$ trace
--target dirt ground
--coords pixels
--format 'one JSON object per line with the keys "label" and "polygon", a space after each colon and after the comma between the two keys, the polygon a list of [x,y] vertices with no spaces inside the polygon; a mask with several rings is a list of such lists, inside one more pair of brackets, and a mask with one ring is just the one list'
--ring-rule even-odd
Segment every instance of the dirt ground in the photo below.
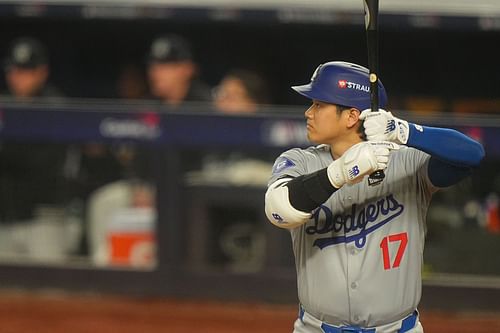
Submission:
{"label": "dirt ground", "polygon": [[[296,305],[286,305],[183,300],[121,297],[113,296],[72,294],[52,291],[32,293],[13,291],[1,291],[0,296],[0,333],[22,333],[26,332],[49,333],[150,333],[158,332],[179,333],[250,333],[262,332],[283,333],[292,331],[292,324],[296,317]],[[441,333],[445,332],[464,333],[500,332],[500,313],[454,313],[421,311],[421,320],[427,333]]]}

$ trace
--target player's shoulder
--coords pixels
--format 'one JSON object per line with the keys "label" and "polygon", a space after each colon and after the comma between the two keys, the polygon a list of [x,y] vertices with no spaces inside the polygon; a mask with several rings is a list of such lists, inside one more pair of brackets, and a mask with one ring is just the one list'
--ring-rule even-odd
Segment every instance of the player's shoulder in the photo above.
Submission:
{"label": "player's shoulder", "polygon": [[330,162],[331,162],[330,146],[326,145],[321,145],[317,146],[312,146],[305,148],[292,148],[282,153],[276,160],[273,167],[273,174],[285,172],[285,169],[291,170],[289,169],[303,170],[300,172],[310,172],[310,169],[317,169]]}
{"label": "player's shoulder", "polygon": [[307,147],[308,148],[293,148],[286,151],[281,156],[296,157],[306,159],[317,158],[326,155],[330,155],[330,146],[323,144],[320,145]]}

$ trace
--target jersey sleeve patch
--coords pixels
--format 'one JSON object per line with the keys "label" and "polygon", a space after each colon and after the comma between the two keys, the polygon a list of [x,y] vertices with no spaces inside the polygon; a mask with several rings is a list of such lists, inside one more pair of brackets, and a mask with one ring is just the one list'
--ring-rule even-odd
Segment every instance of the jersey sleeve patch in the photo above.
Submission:
{"label": "jersey sleeve patch", "polygon": [[288,168],[295,166],[295,163],[289,159],[285,157],[280,157],[275,163],[272,170],[272,173],[275,174],[281,173],[282,171]]}

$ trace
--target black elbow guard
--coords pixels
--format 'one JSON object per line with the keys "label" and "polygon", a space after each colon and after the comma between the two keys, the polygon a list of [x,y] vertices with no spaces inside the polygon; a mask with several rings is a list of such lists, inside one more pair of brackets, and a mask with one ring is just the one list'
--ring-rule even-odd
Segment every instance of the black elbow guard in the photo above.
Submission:
{"label": "black elbow guard", "polygon": [[327,167],[316,172],[307,175],[303,175],[293,179],[286,184],[289,189],[289,197],[291,205],[298,210],[306,212],[310,212],[321,205],[323,203],[337,190],[331,183],[328,177]]}

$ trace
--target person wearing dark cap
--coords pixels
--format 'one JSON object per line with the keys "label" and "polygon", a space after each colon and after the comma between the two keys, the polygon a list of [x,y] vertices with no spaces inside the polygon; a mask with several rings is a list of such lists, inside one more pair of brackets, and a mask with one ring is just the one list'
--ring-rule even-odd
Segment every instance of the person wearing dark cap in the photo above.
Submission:
{"label": "person wearing dark cap", "polygon": [[190,44],[182,37],[175,35],[167,35],[155,39],[151,45],[147,58],[148,64],[147,72],[150,86],[151,93],[153,97],[161,100],[166,104],[175,106],[187,101],[190,102],[207,102],[211,100],[210,88],[200,80],[197,76],[198,69],[194,59]]}
{"label": "person wearing dark cap", "polygon": [[[0,143],[0,235],[0,256],[7,254],[25,258],[54,259],[64,252],[64,246],[50,238],[51,233],[44,227],[49,213],[55,216],[49,223],[56,223],[58,216],[62,216],[65,206],[69,201],[69,172],[71,166],[67,147],[63,144],[39,141],[30,142],[2,139]],[[49,70],[47,49],[38,41],[31,38],[21,38],[14,41],[8,50],[3,63],[8,90],[0,94],[16,102],[37,102],[41,99],[59,102],[62,96],[59,91],[48,84]]]}
{"label": "person wearing dark cap", "polygon": [[47,50],[41,42],[35,39],[27,37],[23,37],[14,41],[11,46],[5,59],[5,77],[8,90],[4,94],[12,97],[16,99],[28,100],[34,97],[41,97],[45,98],[52,97],[61,97],[62,95],[60,91],[51,85],[48,81],[50,72],[48,54]]}

